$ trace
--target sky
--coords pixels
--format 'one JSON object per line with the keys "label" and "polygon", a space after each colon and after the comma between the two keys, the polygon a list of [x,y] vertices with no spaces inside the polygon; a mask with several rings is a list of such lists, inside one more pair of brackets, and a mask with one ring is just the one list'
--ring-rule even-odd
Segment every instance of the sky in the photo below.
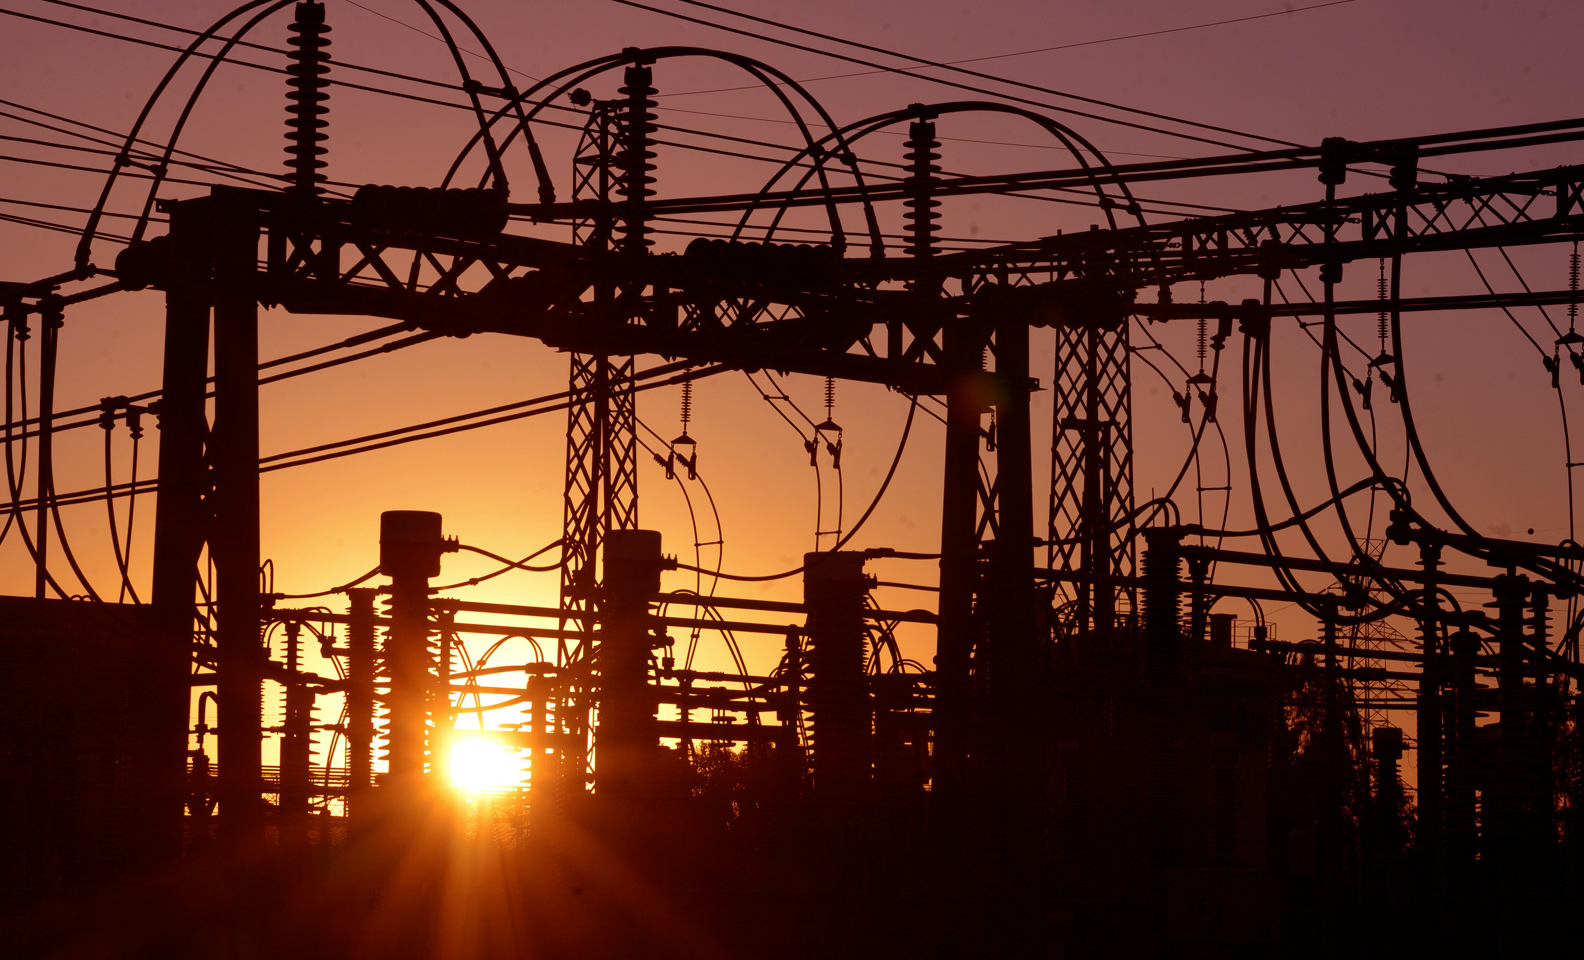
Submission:
{"label": "sky", "polygon": [[[1037,102],[1117,162],[1226,153],[1229,147],[1107,122],[1105,117],[1156,126],[1152,118],[1008,85],[1010,80],[1235,131],[1237,136],[1171,123],[1169,130],[1244,147],[1414,135],[1559,119],[1584,114],[1576,72],[1584,10],[1572,3],[1403,0],[1147,2],[807,3],[735,2],[731,9],[933,61],[957,61],[1000,79],[963,82]],[[909,401],[874,385],[839,384],[831,414],[844,428],[843,470],[809,467],[799,412],[759,395],[783,390],[812,422],[823,418],[823,382],[797,375],[775,383],[731,373],[697,383],[689,432],[698,442],[700,481],[668,481],[658,465],[643,463],[640,517],[681,560],[750,575],[788,569],[869,504],[898,447]],[[309,593],[349,581],[375,564],[380,510],[441,511],[447,533],[501,555],[524,556],[560,536],[565,415],[555,414],[265,475],[262,540],[278,592]],[[227,3],[103,0],[101,13],[38,0],[5,0],[0,22],[0,214],[79,228],[102,185],[106,156],[60,146],[90,147],[80,123],[124,134],[176,54],[126,38],[183,44],[181,34],[112,17],[113,13],[199,30],[229,10]],[[1412,316],[1404,330],[1423,436],[1453,501],[1484,532],[1556,542],[1571,534],[1562,412],[1578,422],[1581,387],[1564,371],[1562,405],[1521,325],[1549,348],[1545,319],[1531,311]],[[536,342],[489,335],[431,343],[263,388],[261,432],[264,456],[556,392],[566,386],[567,358]],[[684,45],[730,50],[770,64],[804,84],[839,125],[913,103],[990,97],[696,24],[610,0],[472,0],[464,5],[522,86],[579,62],[634,46]],[[738,69],[704,57],[657,65],[661,121],[673,143],[723,145],[745,157],[662,146],[656,176],[661,197],[759,189],[797,132],[773,96]],[[465,111],[338,87],[330,103],[328,176],[339,183],[439,184],[471,132]],[[163,299],[144,290],[73,307],[62,333],[58,408],[158,387]],[[279,74],[225,65],[196,99],[181,148],[269,174],[283,169],[284,96]],[[456,68],[416,2],[327,0],[335,58],[412,77],[456,81]],[[938,550],[941,425],[920,412],[885,500],[851,546]],[[1275,330],[1278,420],[1303,503],[1325,499],[1318,440],[1318,351],[1291,321]],[[1072,159],[1030,122],[1002,116],[942,120],[943,166],[961,174],[1065,168]],[[1037,199],[977,198],[947,205],[942,234],[966,245],[1083,230],[1099,218],[1092,208]],[[1190,444],[1171,397],[1187,374],[1135,368],[1135,443],[1139,499],[1170,484]],[[1152,223],[1203,210],[1312,202],[1322,196],[1312,172],[1152,185]],[[34,280],[70,268],[74,235],[0,220],[0,280]],[[374,318],[295,317],[276,310],[261,317],[261,357],[285,356],[383,325]],[[102,503],[65,510],[66,527],[89,581],[114,596],[119,582]],[[60,440],[58,491],[104,483],[104,433],[90,427]],[[1462,255],[1415,259],[1403,283],[1407,296],[1483,292]],[[1486,175],[1579,161],[1576,144],[1450,159],[1437,170]],[[578,115],[562,108],[545,115],[574,128],[538,132],[559,196],[567,197]],[[680,429],[678,387],[640,397],[645,441],[659,451]],[[553,604],[555,576],[511,574],[469,593],[480,599]],[[1513,252],[1514,265],[1537,290],[1567,285],[1567,249],[1548,247]],[[828,50],[839,46],[669,0],[648,5]],[[132,583],[146,594],[154,502],[140,497],[132,534]],[[0,590],[30,594],[32,571],[14,535],[0,545]],[[151,112],[146,136],[163,141],[192,86],[189,70]],[[886,581],[933,584],[934,564],[891,560],[871,566]],[[1049,470],[1049,393],[1034,398],[1036,478]],[[1194,328],[1178,321],[1149,331],[1191,368]],[[333,77],[454,101],[449,91],[337,69]],[[865,157],[901,162],[902,127],[869,137]],[[1350,265],[1339,297],[1373,296],[1374,264]],[[509,156],[513,201],[533,200],[534,182],[521,152]],[[1233,462],[1228,524],[1249,522],[1243,469]],[[442,580],[462,580],[493,568],[482,558],[447,556]],[[1401,462],[1401,430],[1385,409],[1378,428],[1384,460]],[[1292,611],[1268,610],[1287,640],[1313,636],[1314,625]],[[721,591],[797,600],[798,579]],[[249,38],[274,46],[285,40],[289,9],[263,22]],[[123,427],[111,437],[112,472],[126,480],[132,448]],[[929,592],[882,589],[882,605],[931,608]],[[1514,272],[1496,256],[1478,255],[1497,289],[1516,289]],[[1045,331],[1035,336],[1036,375],[1049,386],[1053,343]],[[112,213],[136,212],[143,187],[125,183],[111,195]],[[1252,293],[1246,280],[1208,283],[1206,298],[1236,300]],[[780,654],[776,644],[745,640],[750,665],[767,669]],[[152,430],[139,449],[141,477],[151,473],[157,442]],[[1213,447],[1201,485],[1218,486],[1226,470]],[[1343,321],[1362,344],[1374,343],[1371,317]],[[656,249],[679,250],[692,226],[677,224]],[[723,666],[725,653],[705,639],[698,663]],[[197,197],[204,187],[168,183],[161,197]],[[615,96],[616,77],[587,81],[594,97]],[[847,47],[849,55],[894,66],[905,60]],[[93,261],[108,267],[119,245],[98,243]],[[493,84],[481,57],[468,57],[469,70]],[[1235,422],[1223,416],[1233,458],[1239,448]],[[1343,455],[1343,473],[1359,477],[1363,461]],[[669,588],[710,586],[669,573]],[[815,231],[818,222],[791,217],[783,227]],[[28,17],[90,27],[95,35]]]}

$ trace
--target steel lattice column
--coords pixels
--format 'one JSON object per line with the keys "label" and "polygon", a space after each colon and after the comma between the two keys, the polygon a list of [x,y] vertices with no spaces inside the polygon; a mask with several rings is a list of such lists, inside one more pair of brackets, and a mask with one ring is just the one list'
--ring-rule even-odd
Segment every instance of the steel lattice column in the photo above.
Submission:
{"label": "steel lattice column", "polygon": [[1082,578],[1073,585],[1076,612],[1070,626],[1076,630],[1110,627],[1127,592],[1116,586],[1117,579],[1135,574],[1133,547],[1127,526],[1133,509],[1130,376],[1128,330],[1125,321],[1112,330],[1084,322],[1058,328],[1055,370],[1055,402],[1049,536],[1049,566],[1054,570],[1080,573]]}
{"label": "steel lattice column", "polygon": [[[574,353],[570,357],[566,479],[564,491],[562,606],[587,614],[577,622],[586,640],[577,655],[592,655],[594,601],[591,594],[600,565],[602,546],[609,531],[637,529],[638,515],[634,396],[631,391],[634,358]],[[623,149],[626,112],[621,101],[596,103],[589,114],[574,160],[573,200],[594,200],[595,217],[574,224],[574,242],[602,250],[611,249],[615,225],[610,202],[622,175],[617,153]],[[546,778],[558,794],[582,790],[586,756],[581,750],[557,752],[556,770]],[[568,735],[567,745],[577,742],[588,731],[590,702],[573,707],[565,698],[544,707]],[[595,303],[609,306],[618,298],[613,278],[600,277],[594,287]],[[563,646],[559,659],[565,663],[569,653]]]}
{"label": "steel lattice column", "polygon": [[[610,357],[573,353],[570,360],[567,463],[563,533],[568,561],[562,572],[562,593],[568,608],[590,610],[586,593],[599,567],[599,549],[607,531],[637,528],[637,489],[634,398],[631,392],[633,357]],[[599,103],[589,114],[574,162],[574,200],[597,200],[596,210],[607,211],[616,173],[614,153],[619,145],[621,112],[609,103]],[[575,240],[581,244],[607,250],[611,243],[612,222],[608,214],[575,224]],[[596,301],[611,302],[615,290],[604,280],[596,286]]]}

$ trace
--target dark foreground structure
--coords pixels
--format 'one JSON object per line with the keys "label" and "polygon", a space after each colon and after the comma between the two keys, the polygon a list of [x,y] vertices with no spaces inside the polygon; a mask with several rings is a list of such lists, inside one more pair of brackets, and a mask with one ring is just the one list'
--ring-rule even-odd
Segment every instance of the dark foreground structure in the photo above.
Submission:
{"label": "dark foreground structure", "polygon": [[[0,602],[0,940],[12,955],[196,957],[1290,957],[1454,951],[1520,957],[1557,938],[1581,907],[1580,548],[1482,537],[1443,499],[1438,527],[1378,463],[1354,405],[1378,376],[1437,495],[1415,431],[1399,326],[1403,312],[1578,303],[1573,289],[1413,299],[1398,292],[1403,260],[1436,253],[1584,239],[1584,174],[1572,166],[1488,179],[1422,176],[1421,158],[1579,139],[1578,122],[1221,157],[1193,169],[1317,170],[1322,199],[1262,211],[1149,224],[1129,185],[1189,167],[1111,164],[1057,120],[994,102],[918,105],[818,135],[759,196],[660,199],[653,191],[654,65],[675,57],[717,57],[763,80],[780,74],[746,57],[689,48],[632,49],[560,72],[526,92],[465,78],[489,171],[483,189],[364,187],[349,201],[322,191],[327,29],[319,3],[292,7],[289,185],[164,202],[169,232],[147,239],[141,222],[113,271],[91,269],[92,224],[73,273],[0,288],[14,338],[39,322],[38,498],[14,495],[13,514],[37,561],[38,596]],[[382,516],[380,575],[342,588],[331,606],[291,607],[259,578],[259,306],[394,320],[369,336],[529,336],[571,354],[560,605],[533,607],[443,598],[435,582],[452,541],[437,514],[395,510]],[[876,383],[944,407],[939,555],[846,546],[805,557],[802,603],[696,593],[666,583],[676,563],[637,518],[636,392],[725,370],[773,370]],[[51,552],[54,339],[71,302],[146,286],[165,291],[167,308],[152,602],[138,606],[63,600]],[[1130,318],[1200,323],[1201,369],[1176,399],[1201,434],[1214,421],[1222,353],[1236,357],[1256,531],[1182,524],[1168,497],[1134,503]],[[1329,394],[1372,473],[1311,510],[1296,503],[1270,427],[1268,453],[1257,452],[1270,404],[1271,325],[1296,318],[1317,327]],[[1106,224],[1011,246],[943,249],[936,210],[952,197],[1039,189],[1082,190]],[[1022,115],[1072,150],[1072,170],[969,179],[942,172],[935,123],[972,111]],[[655,218],[702,209],[747,217],[807,206],[829,209],[832,235],[817,245],[699,239],[678,254],[652,251]],[[482,795],[453,791],[447,773],[464,715],[521,763],[520,782]],[[531,130],[544,105],[568,93],[585,114],[571,200],[558,200]],[[1029,332],[1056,330],[1052,475],[1033,476]],[[780,663],[764,673],[694,671],[675,640],[703,630],[775,645]],[[936,610],[881,610],[871,596],[886,563],[939,560]],[[903,177],[864,181],[858,141],[886,126],[907,130]],[[1355,376],[1339,348],[1338,317],[1379,314],[1382,354]],[[1172,284],[1245,275],[1265,293],[1239,303],[1174,304]],[[1343,502],[1366,489],[1387,499],[1390,525],[1355,537]],[[510,146],[530,153],[539,199],[513,203],[499,155]],[[1344,263],[1380,265],[1379,298],[1339,299]],[[1279,639],[1263,612],[1267,604],[1301,604],[1314,634]],[[1307,523],[1324,510],[1338,515],[1347,538],[1327,557]],[[529,639],[533,656],[491,652],[471,661],[465,638]],[[828,414],[809,442],[810,458],[840,457],[840,430]],[[933,663],[904,657],[898,630],[933,631]],[[1271,294],[1282,278],[1303,275],[1322,297],[1297,304]],[[901,207],[903,250],[888,249],[873,209]],[[111,430],[151,411],[123,397],[97,411]],[[572,225],[576,244],[511,232],[514,222]],[[685,431],[660,460],[671,474],[696,470]],[[1287,506],[1269,508],[1259,482],[1272,454]],[[597,101],[577,86],[618,70],[618,96]],[[1302,528],[1313,555],[1284,555],[1277,533]],[[282,698],[281,725],[263,726],[265,693]],[[849,239],[840,214],[855,211],[868,233]],[[310,639],[335,673],[308,669]],[[1345,193],[1363,172],[1384,192]],[[67,292],[99,271],[114,282]],[[1416,788],[1398,771],[1413,750]]]}

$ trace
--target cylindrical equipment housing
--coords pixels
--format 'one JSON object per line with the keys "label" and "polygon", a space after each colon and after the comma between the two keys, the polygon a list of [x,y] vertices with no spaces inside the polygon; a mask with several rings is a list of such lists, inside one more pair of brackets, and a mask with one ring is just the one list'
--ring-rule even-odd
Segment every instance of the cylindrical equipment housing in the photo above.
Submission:
{"label": "cylindrical equipment housing", "polygon": [[804,589],[807,612],[805,666],[814,790],[821,799],[844,801],[858,798],[869,779],[871,715],[865,672],[865,645],[863,629],[863,598],[870,583],[863,571],[864,556],[861,552],[841,551],[804,555]]}

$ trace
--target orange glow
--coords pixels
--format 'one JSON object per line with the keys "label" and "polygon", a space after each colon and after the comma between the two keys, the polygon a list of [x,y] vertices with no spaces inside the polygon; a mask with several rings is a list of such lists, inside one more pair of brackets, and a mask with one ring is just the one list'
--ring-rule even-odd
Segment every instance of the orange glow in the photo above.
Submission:
{"label": "orange glow", "polygon": [[494,742],[484,737],[465,737],[454,742],[449,753],[449,771],[451,784],[464,793],[479,794],[516,788],[524,779],[518,750]]}

